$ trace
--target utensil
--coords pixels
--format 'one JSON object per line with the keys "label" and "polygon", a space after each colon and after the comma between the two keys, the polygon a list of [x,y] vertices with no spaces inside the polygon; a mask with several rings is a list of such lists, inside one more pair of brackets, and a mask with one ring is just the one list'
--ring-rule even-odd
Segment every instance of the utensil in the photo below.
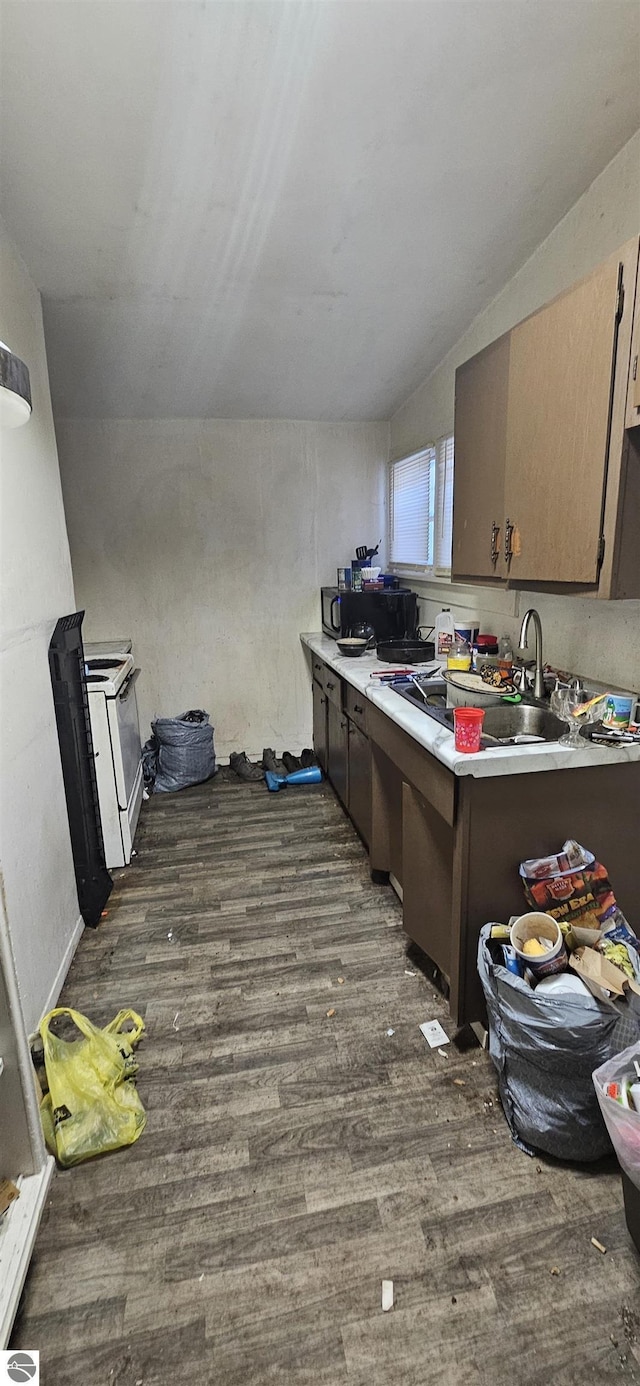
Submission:
{"label": "utensil", "polygon": [[370,623],[360,623],[353,626],[351,630],[351,634],[352,638],[364,639],[368,648],[372,648],[375,643],[375,629]]}
{"label": "utensil", "polygon": [[410,682],[415,686],[423,698],[425,702],[429,705],[429,699],[427,694],[418,680],[416,675],[412,675],[410,678]]}
{"label": "utensil", "polygon": [[408,637],[401,639],[386,640],[377,644],[377,653],[379,658],[385,662],[393,663],[397,660],[404,660],[409,663],[426,663],[434,660],[435,648],[433,642],[422,640],[418,637]]}
{"label": "utensil", "polygon": [[346,637],[336,641],[337,646],[343,656],[350,657],[359,657],[366,651],[368,644],[367,638]]}

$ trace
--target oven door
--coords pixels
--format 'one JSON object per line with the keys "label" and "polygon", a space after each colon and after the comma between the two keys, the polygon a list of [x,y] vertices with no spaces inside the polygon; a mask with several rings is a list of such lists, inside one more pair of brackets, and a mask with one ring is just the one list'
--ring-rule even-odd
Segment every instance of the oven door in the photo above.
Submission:
{"label": "oven door", "polygon": [[126,811],[129,804],[141,761],[141,746],[135,684],[141,670],[134,669],[115,697],[107,699],[112,745],[112,751],[119,810]]}

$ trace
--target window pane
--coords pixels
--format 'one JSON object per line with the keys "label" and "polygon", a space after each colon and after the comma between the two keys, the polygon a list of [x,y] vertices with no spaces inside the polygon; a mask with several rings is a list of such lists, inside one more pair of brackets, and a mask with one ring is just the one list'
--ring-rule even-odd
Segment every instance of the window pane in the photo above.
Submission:
{"label": "window pane", "polygon": [[435,515],[435,450],[430,448],[392,464],[390,470],[390,558],[392,562],[406,564],[429,565],[433,564]]}

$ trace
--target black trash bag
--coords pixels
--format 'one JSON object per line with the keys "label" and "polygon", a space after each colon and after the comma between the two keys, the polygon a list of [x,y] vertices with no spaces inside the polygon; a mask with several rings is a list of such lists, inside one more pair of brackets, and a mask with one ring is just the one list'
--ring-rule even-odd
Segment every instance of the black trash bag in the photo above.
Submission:
{"label": "black trash bag", "polygon": [[514,1142],[529,1155],[539,1151],[557,1158],[584,1162],[598,1159],[611,1151],[611,1144],[597,1101],[591,1073],[628,1044],[638,1035],[638,1022],[632,1012],[622,1014],[612,1002],[601,1002],[590,994],[584,997],[570,994],[542,995],[499,962],[501,947],[490,942],[491,923],[481,929],[478,948],[478,967],[487,1005],[490,1035],[489,1051],[497,1071],[501,1102]]}
{"label": "black trash bag", "polygon": [[145,782],[152,787],[154,792],[174,792],[205,781],[212,777],[216,772],[213,736],[214,728],[210,725],[208,713],[201,710],[191,710],[176,718],[157,718],[152,724],[152,737],[146,742],[142,752],[143,770]]}

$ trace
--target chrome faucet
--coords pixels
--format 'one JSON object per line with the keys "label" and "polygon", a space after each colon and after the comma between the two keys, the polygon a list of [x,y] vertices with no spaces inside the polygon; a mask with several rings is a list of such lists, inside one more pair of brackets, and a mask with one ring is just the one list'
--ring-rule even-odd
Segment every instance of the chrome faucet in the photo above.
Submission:
{"label": "chrome faucet", "polygon": [[533,622],[536,637],[535,648],[535,671],[533,692],[536,699],[544,699],[546,690],[544,682],[542,652],[542,630],[540,617],[536,609],[532,608],[526,611],[522,621],[519,639],[519,645],[522,649],[527,648],[527,639],[529,624]]}

